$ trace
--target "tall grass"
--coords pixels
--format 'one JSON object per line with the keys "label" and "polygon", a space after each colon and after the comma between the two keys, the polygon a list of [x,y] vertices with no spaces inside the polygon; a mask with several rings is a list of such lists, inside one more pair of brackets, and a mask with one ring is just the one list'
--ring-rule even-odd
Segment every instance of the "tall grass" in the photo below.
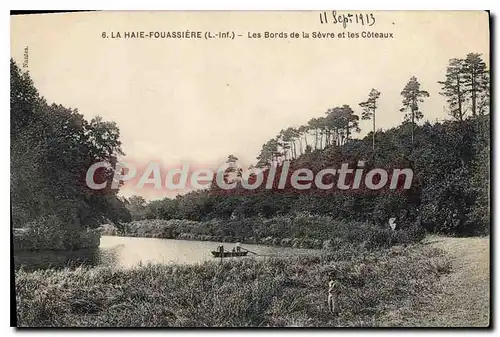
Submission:
{"label": "tall grass", "polygon": [[[342,248],[316,257],[275,258],[263,260],[246,259],[238,261],[213,261],[198,265],[146,265],[127,270],[100,267],[91,269],[81,268],[74,270],[41,270],[32,273],[21,270],[16,273],[16,294],[18,325],[23,326],[90,326],[94,327],[119,326],[232,327],[287,326],[373,326],[379,324],[379,318],[400,305],[411,303],[416,310],[421,302],[434,294],[434,285],[440,274],[448,272],[450,267],[449,261],[440,251],[415,245],[377,250],[364,249],[347,244]],[[327,284],[333,278],[340,283],[341,317],[333,318],[327,311]]]}

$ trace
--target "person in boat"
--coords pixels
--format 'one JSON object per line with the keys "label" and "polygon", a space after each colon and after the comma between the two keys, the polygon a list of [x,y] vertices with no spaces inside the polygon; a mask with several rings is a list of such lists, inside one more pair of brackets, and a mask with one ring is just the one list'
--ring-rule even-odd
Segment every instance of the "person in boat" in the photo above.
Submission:
{"label": "person in boat", "polygon": [[223,245],[219,245],[219,251],[222,255],[224,253],[224,249]]}
{"label": "person in boat", "polygon": [[241,250],[240,242],[236,242],[235,246],[236,250],[236,252],[240,252]]}

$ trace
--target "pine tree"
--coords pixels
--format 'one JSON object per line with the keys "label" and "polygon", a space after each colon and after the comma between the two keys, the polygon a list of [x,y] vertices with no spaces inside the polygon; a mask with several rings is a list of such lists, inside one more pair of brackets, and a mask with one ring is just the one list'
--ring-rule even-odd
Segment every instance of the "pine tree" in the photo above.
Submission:
{"label": "pine tree", "polygon": [[489,90],[489,80],[488,71],[485,62],[481,59],[481,54],[473,53],[469,53],[464,61],[464,83],[466,88],[466,92],[469,96],[471,101],[472,116],[476,116],[478,111],[478,99],[485,91]]}
{"label": "pine tree", "polygon": [[460,121],[463,121],[466,111],[464,108],[464,103],[466,99],[465,74],[465,60],[453,58],[455,59],[450,59],[447,69],[445,81],[438,81],[438,83],[442,85],[441,95],[446,97],[449,107],[451,116]]}
{"label": "pine tree", "polygon": [[380,96],[380,92],[376,89],[372,89],[369,94],[367,101],[358,104],[363,108],[362,115],[362,120],[368,120],[372,119],[373,129],[372,141],[372,145],[373,155],[375,152],[375,141],[376,123],[375,118],[376,116],[377,102]]}
{"label": "pine tree", "polygon": [[414,136],[415,122],[423,118],[423,114],[419,108],[419,103],[423,102],[425,98],[430,96],[428,92],[420,89],[420,84],[415,76],[412,76],[401,93],[403,97],[401,112],[407,111],[405,115],[405,121],[411,121],[411,138],[412,146],[414,143]]}

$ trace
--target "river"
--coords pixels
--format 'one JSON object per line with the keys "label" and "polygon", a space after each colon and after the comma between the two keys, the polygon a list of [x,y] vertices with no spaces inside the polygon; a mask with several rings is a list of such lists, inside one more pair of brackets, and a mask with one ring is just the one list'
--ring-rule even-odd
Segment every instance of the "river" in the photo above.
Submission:
{"label": "river", "polygon": [[[15,264],[17,269],[23,264],[23,268],[31,270],[52,267],[56,268],[77,266],[82,264],[94,266],[111,266],[125,268],[130,268],[142,264],[150,263],[173,264],[192,264],[216,260],[211,253],[221,243],[215,242],[130,237],[102,236],[99,249],[71,251],[73,252],[57,251],[15,252]],[[296,256],[300,254],[310,255],[315,250],[281,247],[275,247],[259,245],[245,244],[240,246],[257,254],[249,253],[247,257],[224,258],[223,260],[251,258],[262,258],[272,256]],[[231,250],[234,245],[233,243],[224,243],[225,250]]]}

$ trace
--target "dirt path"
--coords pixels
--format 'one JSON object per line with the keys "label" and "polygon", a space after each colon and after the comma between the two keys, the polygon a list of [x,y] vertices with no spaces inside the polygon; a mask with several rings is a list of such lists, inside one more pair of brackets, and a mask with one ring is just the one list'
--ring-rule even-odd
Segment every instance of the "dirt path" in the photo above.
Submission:
{"label": "dirt path", "polygon": [[442,289],[441,293],[422,307],[414,308],[412,315],[400,318],[401,325],[419,327],[489,327],[490,307],[490,264],[489,237],[459,238],[442,237],[432,236],[423,241],[430,246],[442,249],[448,253],[451,259],[452,267],[451,273],[444,276],[438,286]]}

